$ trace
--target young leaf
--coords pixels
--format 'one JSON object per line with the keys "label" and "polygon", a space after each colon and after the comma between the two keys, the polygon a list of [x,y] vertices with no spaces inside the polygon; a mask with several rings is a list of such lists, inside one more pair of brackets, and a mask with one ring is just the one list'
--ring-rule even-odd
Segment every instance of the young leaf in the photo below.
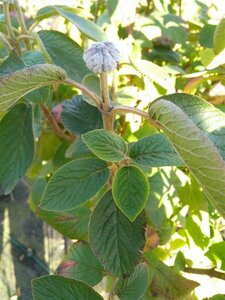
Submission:
{"label": "young leaf", "polygon": [[45,210],[56,211],[62,211],[69,210],[75,208],[88,200],[98,193],[103,187],[107,181],[109,177],[110,173],[108,168],[106,162],[95,158],[86,158],[72,161],[68,163],[56,171],[49,181],[40,204],[40,207]]}
{"label": "young leaf", "polygon": [[65,79],[67,76],[64,70],[54,65],[43,64],[41,65],[37,65],[17,71],[8,75],[2,76],[0,77],[1,81],[0,82],[0,111],[5,110],[11,106],[15,103],[26,94],[43,86],[47,86]]}
{"label": "young leaf", "polygon": [[215,53],[217,54],[221,52],[225,49],[225,40],[224,42],[225,34],[225,18],[223,17],[220,21],[216,28],[213,36],[214,48]]}
{"label": "young leaf", "polygon": [[85,101],[83,100],[82,96],[74,96],[71,100],[65,101],[62,108],[62,112],[61,116],[63,125],[71,132],[79,135],[98,128],[102,128],[103,127],[103,123],[101,114],[97,108],[89,104]]}
{"label": "young leaf", "polygon": [[0,122],[0,135],[1,139],[0,148],[0,182],[4,190],[5,194],[9,194],[24,175],[26,171],[32,162],[34,154],[34,141],[32,123],[32,108],[23,104],[19,104],[8,112]]}
{"label": "young leaf", "polygon": [[69,21],[73,24],[83,33],[88,37],[96,41],[103,41],[107,40],[107,38],[105,34],[98,25],[94,23],[75,14],[74,13],[64,9],[57,6],[54,6],[55,10],[63,17]]}
{"label": "young leaf", "polygon": [[77,81],[82,82],[83,77],[90,72],[87,68],[85,63],[83,59],[83,51],[79,45],[63,33],[57,31],[49,30],[42,30],[37,33],[40,37],[54,64],[59,66],[64,69],[67,73],[68,77],[72,79]]}
{"label": "young leaf", "polygon": [[184,112],[195,124],[213,143],[216,146],[224,160],[225,160],[225,114],[219,110],[215,108],[212,104],[196,96],[184,93],[175,93],[177,94],[172,94],[161,97],[158,99],[163,99],[171,102],[182,109]]}
{"label": "young leaf", "polygon": [[82,138],[85,143],[88,147],[95,155],[104,160],[114,162],[118,162],[126,158],[127,149],[127,145],[125,141],[118,135],[113,132],[110,132],[103,129],[96,129],[98,130],[91,131],[83,135],[82,134]]}
{"label": "young leaf", "polygon": [[114,199],[116,204],[123,213],[133,222],[143,209],[148,199],[149,193],[149,183],[147,178],[143,172],[138,167],[134,166],[124,166],[118,170],[114,178],[113,183],[112,190]]}
{"label": "young leaf", "polygon": [[152,252],[146,252],[144,256],[149,266],[149,274],[152,279],[150,285],[150,290],[153,295],[160,297],[160,299],[166,299],[170,300],[177,299],[184,299],[186,295],[190,294],[199,284],[195,281],[189,280],[183,277],[177,273],[172,269],[159,260]]}
{"label": "young leaf", "polygon": [[225,215],[225,163],[222,159],[216,147],[179,107],[168,101],[161,99],[155,101],[150,105],[149,110],[150,117],[159,122],[162,128],[179,154],[182,158],[187,166],[193,174],[213,204],[224,217]]}
{"label": "young leaf", "polygon": [[70,248],[60,264],[56,270],[57,274],[75,279],[80,280],[92,286],[96,285],[102,280],[103,276],[103,269],[101,265],[97,259],[94,255],[89,245],[82,241],[73,244]]}
{"label": "young leaf", "polygon": [[140,258],[140,251],[144,245],[144,226],[145,220],[142,214],[133,223],[129,221],[123,213],[117,208],[113,199],[111,191],[108,191],[100,201],[93,212],[89,225],[89,239],[90,245],[93,251],[105,268],[109,272],[116,276],[124,274],[129,274],[133,271],[134,267],[138,262]]}
{"label": "young leaf", "polygon": [[137,164],[143,166],[152,167],[175,166],[180,166],[184,164],[182,160],[175,151],[168,140],[165,135],[161,134],[156,134],[142,138],[132,145],[129,151],[129,157]]}
{"label": "young leaf", "polygon": [[34,300],[50,300],[55,299],[60,300],[71,299],[88,300],[86,299],[95,300],[103,300],[103,298],[89,286],[83,282],[57,275],[48,275],[50,276],[45,276],[32,280],[32,284]]}
{"label": "young leaf", "polygon": [[137,265],[134,271],[129,278],[125,279],[124,278],[120,278],[117,282],[115,288],[116,293],[118,296],[120,300],[140,300],[145,293],[148,287],[149,283],[148,269],[146,265],[147,264],[142,263],[138,265]]}

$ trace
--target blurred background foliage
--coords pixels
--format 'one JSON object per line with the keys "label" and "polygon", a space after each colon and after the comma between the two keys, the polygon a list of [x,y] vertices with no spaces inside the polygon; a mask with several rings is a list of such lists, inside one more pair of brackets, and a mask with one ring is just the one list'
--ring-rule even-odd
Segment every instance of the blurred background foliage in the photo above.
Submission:
{"label": "blurred background foliage", "polygon": [[[66,34],[84,49],[90,42],[73,24],[58,14],[52,5],[64,5],[70,7],[71,11],[82,17],[96,22],[106,34],[107,38],[117,44],[121,53],[118,69],[110,78],[111,97],[114,102],[129,105],[145,110],[150,102],[160,96],[176,92],[183,92],[198,95],[225,112],[225,90],[224,81],[225,65],[225,26],[220,28],[219,37],[215,32],[225,12],[225,6],[221,0],[112,0],[37,1],[21,1],[27,24],[33,31],[46,30],[55,30]],[[207,276],[188,274],[188,268],[215,268],[225,272],[225,222],[211,206],[199,185],[186,169],[171,167],[149,169],[151,189],[149,201],[146,208],[149,227],[151,231],[147,236],[146,249],[152,249],[157,256],[178,271],[185,271],[184,275],[189,278],[195,280],[201,284],[189,299],[225,299],[223,295],[212,297],[217,294],[225,294],[225,281]],[[40,124],[41,114],[39,108],[35,108],[36,157],[27,174],[28,182],[32,184],[32,190],[29,199],[30,206],[34,210],[39,202],[47,180],[55,170],[78,154],[78,144],[68,147],[68,143],[58,138],[49,128],[46,123],[41,131]],[[139,117],[129,114],[117,119],[118,131],[126,141],[132,143],[142,137],[155,133],[156,129]],[[75,93],[71,87],[60,85],[47,92],[48,98],[48,105],[60,123],[61,102],[70,98]],[[59,51],[55,63],[69,68],[64,60],[65,52],[59,50],[69,47],[64,35],[56,33],[54,42],[48,39],[47,33],[43,31],[40,36],[48,51]],[[99,91],[99,81],[95,75],[86,75],[82,81],[97,92]],[[80,237],[85,239],[87,234],[86,224],[80,224]],[[0,12],[0,32],[6,32],[4,17]],[[0,49],[0,60],[3,62],[7,54],[3,45]],[[40,211],[40,217],[51,225],[52,219]],[[73,49],[66,53],[75,62],[77,53]],[[12,7],[11,16],[16,31],[18,25]],[[26,53],[23,58],[32,60],[32,54]],[[89,216],[89,207],[85,207],[83,214]],[[76,77],[74,64],[71,75]],[[60,228],[60,232],[64,235],[64,229]],[[33,95],[32,99],[35,107],[35,98]],[[44,58],[40,55],[40,61]],[[147,296],[146,300],[152,298]]]}

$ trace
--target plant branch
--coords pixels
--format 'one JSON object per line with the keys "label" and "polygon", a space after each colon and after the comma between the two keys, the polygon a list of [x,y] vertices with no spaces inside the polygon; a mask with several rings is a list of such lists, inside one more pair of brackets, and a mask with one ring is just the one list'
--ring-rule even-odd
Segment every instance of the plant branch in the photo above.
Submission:
{"label": "plant branch", "polygon": [[61,138],[67,141],[72,141],[74,140],[74,136],[72,135],[68,135],[64,133],[64,132],[59,126],[51,112],[45,104],[41,104],[41,108],[44,114],[52,128],[55,133]]}
{"label": "plant branch", "polygon": [[0,43],[6,48],[9,53],[13,50],[13,47],[12,47],[3,33],[0,33]]}
{"label": "plant branch", "polygon": [[[14,0],[14,4],[17,15],[17,17],[21,30],[22,34],[26,36],[26,35],[29,36],[29,33],[26,26],[23,13],[20,5],[18,0]],[[27,50],[31,50],[31,47],[29,37],[24,39],[26,46]]]}
{"label": "plant branch", "polygon": [[216,271],[214,268],[208,269],[195,268],[187,267],[186,267],[182,270],[185,272],[194,274],[205,275],[212,277],[219,278],[217,279],[225,280],[225,273],[223,272]]}
{"label": "plant branch", "polygon": [[7,26],[7,30],[9,35],[9,37],[13,46],[14,46],[20,56],[21,54],[21,50],[16,38],[11,22],[10,14],[9,9],[9,4],[8,0],[7,0],[3,2],[3,12],[5,17],[5,21]]}
{"label": "plant branch", "polygon": [[102,98],[101,109],[102,107],[101,111],[103,119],[104,128],[109,131],[113,131],[113,121],[114,117],[113,114],[111,114],[109,113],[112,108],[110,101],[109,93],[108,88],[108,76],[107,72],[103,72],[101,73],[100,74],[100,78],[101,94]]}
{"label": "plant branch", "polygon": [[127,106],[123,105],[119,106],[114,106],[110,112],[113,115],[117,113],[121,114],[132,113],[137,115],[141,117],[146,119],[147,120],[152,124],[157,127],[160,128],[160,127],[159,123],[150,118],[149,114],[148,113],[137,108]]}
{"label": "plant branch", "polygon": [[73,86],[80,90],[84,94],[92,99],[95,103],[98,108],[101,109],[101,98],[93,92],[86,87],[80,83],[68,78],[66,79],[61,83],[63,83],[68,84]]}

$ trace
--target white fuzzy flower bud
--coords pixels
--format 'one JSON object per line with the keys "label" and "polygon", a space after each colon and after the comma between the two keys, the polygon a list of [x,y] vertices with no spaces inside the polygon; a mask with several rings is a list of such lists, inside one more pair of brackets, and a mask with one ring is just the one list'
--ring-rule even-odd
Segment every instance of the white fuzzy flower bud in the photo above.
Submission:
{"label": "white fuzzy flower bud", "polygon": [[106,42],[98,42],[93,44],[84,51],[84,56],[83,54],[84,61],[85,61],[88,68],[95,73],[109,72],[115,69],[118,63],[119,59],[119,51],[113,43],[108,41],[104,41]]}

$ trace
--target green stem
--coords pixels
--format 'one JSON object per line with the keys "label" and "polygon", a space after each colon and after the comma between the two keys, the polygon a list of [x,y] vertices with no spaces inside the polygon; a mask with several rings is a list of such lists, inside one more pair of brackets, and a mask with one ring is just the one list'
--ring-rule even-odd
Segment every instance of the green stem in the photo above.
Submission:
{"label": "green stem", "polygon": [[96,105],[100,111],[101,109],[101,98],[93,92],[86,87],[80,83],[68,78],[66,79],[61,83],[63,83],[68,84],[73,86],[80,90],[84,94],[93,100]]}
{"label": "green stem", "polygon": [[12,47],[3,33],[0,33],[0,43],[3,44],[3,45],[7,50],[9,53],[13,50],[13,47]]}
{"label": "green stem", "polygon": [[[17,17],[21,30],[21,31],[23,35],[28,35],[29,37],[29,33],[26,26],[23,13],[20,5],[18,0],[14,0],[14,4],[17,15]],[[31,47],[29,38],[26,38],[25,41],[26,46],[27,50],[31,50]]]}
{"label": "green stem", "polygon": [[141,117],[146,119],[147,120],[153,125],[156,127],[160,128],[160,124],[154,120],[150,118],[149,114],[148,113],[137,108],[135,108],[123,105],[119,105],[121,106],[116,106],[111,109],[110,113],[113,115],[117,114],[115,113],[123,114],[132,113],[137,115]]}
{"label": "green stem", "polygon": [[106,130],[113,131],[113,124],[114,116],[110,112],[112,108],[110,101],[109,93],[108,88],[108,75],[106,72],[102,72],[101,74],[100,72],[100,84],[101,88],[102,104],[102,114],[104,127]]}
{"label": "green stem", "polygon": [[42,41],[39,35],[37,34],[39,33],[33,32],[32,34],[32,38],[36,41],[45,59],[47,63],[51,64],[53,63],[52,59],[49,54]]}
{"label": "green stem", "polygon": [[3,3],[3,10],[5,18],[6,26],[7,24],[7,29],[11,42],[13,46],[17,51],[20,56],[21,54],[21,50],[16,38],[11,22],[10,14],[9,9],[9,4],[8,0],[5,0]]}
{"label": "green stem", "polygon": [[214,269],[215,268],[207,269],[195,268],[187,267],[186,267],[182,270],[185,272],[194,274],[205,275],[212,277],[214,277],[220,279],[225,280],[225,273],[219,272]]}

